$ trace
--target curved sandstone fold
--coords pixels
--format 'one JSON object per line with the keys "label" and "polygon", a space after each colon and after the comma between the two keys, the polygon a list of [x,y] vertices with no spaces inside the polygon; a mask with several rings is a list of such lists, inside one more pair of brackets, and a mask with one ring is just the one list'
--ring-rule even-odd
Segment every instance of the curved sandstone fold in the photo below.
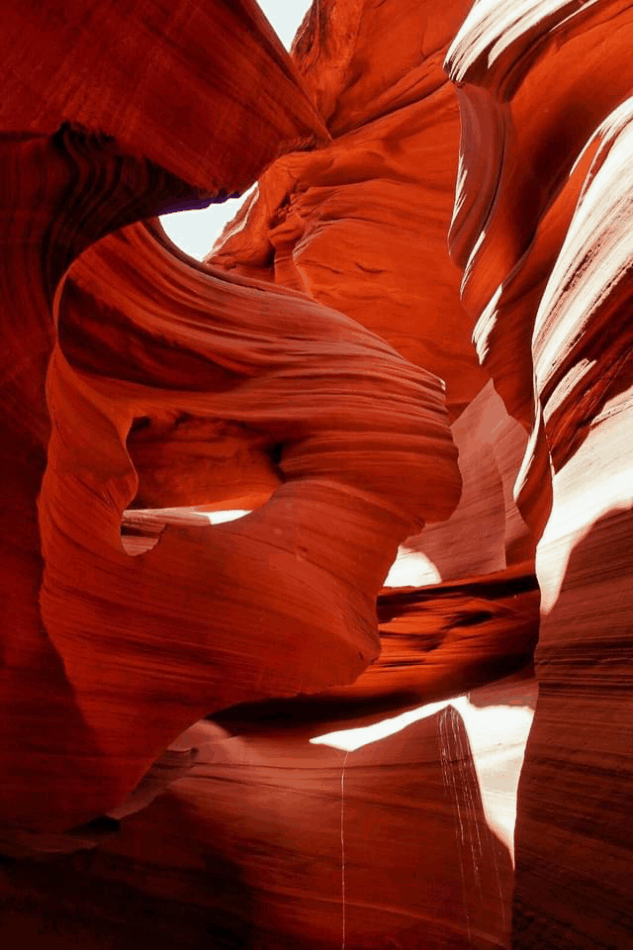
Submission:
{"label": "curved sandstone fold", "polygon": [[[516,903],[516,947],[532,947],[538,941],[555,943],[564,932],[566,945],[573,947],[625,946],[632,929],[630,880],[627,871],[633,844],[626,820],[633,771],[630,755],[630,734],[633,711],[631,692],[631,592],[633,540],[633,342],[631,261],[633,253],[633,176],[630,159],[633,142],[633,100],[628,99],[596,132],[599,145],[566,239],[547,286],[536,319],[534,343],[535,375],[553,467],[553,510],[537,551],[537,570],[546,612],[536,656],[541,695],[523,776],[523,818],[518,827],[519,858]],[[552,804],[565,795],[565,821],[553,832],[559,847],[545,854],[533,847],[534,828],[539,827],[538,841],[551,822]],[[535,865],[566,883],[556,907],[535,879]],[[579,925],[574,908],[580,896],[594,909]],[[552,769],[565,778],[550,785]]]}
{"label": "curved sandstone fold", "polygon": [[[2,286],[4,303],[0,488],[4,507],[0,556],[3,620],[0,759],[10,767],[0,792],[2,825],[60,832],[121,804],[175,735],[206,712],[242,699],[312,690],[352,680],[378,651],[375,600],[400,540],[426,520],[450,515],[460,493],[441,380],[406,363],[390,346],[347,319],[294,294],[192,269],[141,226],[98,242],[106,233],[207,193],[240,191],[277,154],[326,134],[291,65],[254,3],[178,5],[167,14],[159,4],[126,6],[124,31],[120,4],[57,8],[27,4],[6,14],[3,121]],[[131,559],[120,542],[122,514],[138,493],[186,504],[232,500],[238,491],[267,504],[236,526],[170,527],[153,550]],[[165,109],[164,84],[179,75],[192,111]],[[219,51],[201,75],[199,58],[205,36]],[[27,29],[33,39],[24,56],[16,56],[18,33]],[[192,472],[186,488],[168,453]]]}
{"label": "curved sandstone fold", "polygon": [[[565,3],[534,0],[521,5],[480,1],[473,6],[449,50],[445,67],[457,88],[462,122],[460,167],[450,240],[452,256],[465,270],[461,293],[464,306],[476,322],[474,337],[480,360],[489,372],[510,413],[531,433],[529,456],[516,488],[518,504],[537,536],[542,533],[551,503],[550,474],[539,399],[534,386],[531,343],[536,313],[549,275],[559,254],[598,143],[591,141],[598,126],[631,90],[627,43],[607,44],[616,24],[623,37],[633,29],[633,12],[628,3]],[[609,48],[608,63],[603,54]]]}
{"label": "curved sandstone fold", "polygon": [[[392,584],[423,584],[504,570],[509,565],[524,564],[527,572],[534,555],[534,541],[511,495],[525,450],[526,432],[510,416],[477,361],[471,337],[475,322],[459,303],[459,271],[450,261],[447,246],[457,170],[459,125],[458,100],[441,66],[448,46],[468,12],[469,4],[450,2],[439,15],[434,3],[320,2],[314,3],[294,43],[293,52],[304,83],[311,90],[332,135],[332,142],[317,151],[284,155],[263,174],[256,191],[226,230],[207,259],[209,265],[297,289],[348,315],[381,336],[410,361],[444,378],[453,438],[458,447],[463,489],[460,505],[450,520],[406,540]],[[432,562],[425,576],[421,564]]]}
{"label": "curved sandstone fold", "polygon": [[[53,427],[39,508],[46,568],[40,602],[47,631],[62,657],[84,721],[91,726],[123,797],[175,734],[204,713],[247,699],[309,691],[352,680],[376,654],[375,599],[400,542],[422,518],[446,517],[458,500],[459,480],[439,382],[406,363],[387,345],[343,317],[294,294],[218,277],[180,264],[140,226],[107,238],[77,262],[59,302],[60,325],[71,340],[76,321],[88,335],[117,303],[125,302],[130,323],[170,344],[175,355],[188,348],[208,361],[207,387],[189,378],[187,366],[176,390],[177,361],[172,362],[170,389],[116,378],[106,349],[95,348],[94,368],[73,370],[73,346],[55,350],[48,376],[48,401]],[[137,491],[137,479],[125,443],[135,418],[160,420],[155,449],[171,438],[164,420],[182,415],[192,422],[209,423],[204,439],[212,447],[215,427],[232,426],[248,449],[250,431],[258,433],[251,450],[263,457],[275,445],[282,482],[262,508],[237,522],[211,528],[169,527],[151,552],[131,560],[120,545],[120,518]],[[230,467],[225,464],[216,490],[207,458],[202,457],[210,502],[225,498]],[[122,723],[139,714],[147,722],[140,736],[121,734]],[[159,304],[149,270],[162,255],[163,286]],[[401,485],[397,500],[391,497],[394,479]],[[164,502],[170,503],[169,484],[163,479]],[[195,453],[187,456],[195,483]],[[91,534],[76,530],[89,522]]]}
{"label": "curved sandstone fold", "polygon": [[68,0],[62,5],[55,0],[26,0],[21,4],[5,5],[0,40],[0,74],[4,94],[0,106],[0,127],[8,131],[53,133],[63,121],[73,121],[92,131],[114,136],[123,152],[148,158],[205,193],[229,195],[247,189],[268,163],[282,152],[328,138],[318,114],[303,89],[294,66],[254,0],[196,0],[166,4],[157,0]]}
{"label": "curved sandstone fold", "polygon": [[446,242],[452,209],[458,152],[459,118],[456,96],[441,67],[446,48],[468,10],[468,2],[451,0],[438,18],[434,3],[415,0],[378,4],[365,0],[321,0],[313,5],[292,47],[297,67],[327,123],[333,141],[315,152],[286,154],[265,172],[255,193],[208,257],[210,264],[306,292],[320,303],[336,308],[384,338],[407,359],[445,380],[450,420],[457,418],[489,378],[478,364],[471,339],[473,324],[459,303],[459,273],[448,257]]}
{"label": "curved sandstone fold", "polygon": [[517,863],[513,947],[522,950],[540,947],[599,948],[628,946],[633,928],[630,877],[627,872],[632,846],[626,807],[632,778],[630,751],[631,566],[633,350],[631,259],[633,180],[630,161],[633,121],[630,45],[633,38],[633,13],[629,3],[479,3],[475,4],[449,52],[446,65],[458,89],[462,114],[462,162],[451,238],[453,255],[464,266],[463,303],[477,321],[475,336],[478,351],[508,409],[525,427],[530,437],[515,491],[519,507],[539,539],[535,565],[542,594],[542,619],[536,661],[539,697],[521,779],[517,825]]}
{"label": "curved sandstone fold", "polygon": [[[29,458],[20,474],[20,521],[39,492],[38,522],[32,522],[31,558],[42,548],[43,572],[39,597],[37,560],[20,578],[34,585],[31,596],[13,585],[15,652],[5,670],[9,692],[30,675],[28,639],[60,657],[71,693],[45,721],[15,705],[8,720],[13,756],[22,762],[22,775],[2,786],[4,818],[34,827],[67,827],[119,804],[171,739],[202,714],[243,699],[315,689],[354,678],[377,652],[374,601],[400,541],[425,519],[447,516],[458,500],[459,482],[439,381],[407,364],[386,344],[343,317],[287,292],[213,276],[180,263],[143,228],[109,238],[83,256],[56,302],[63,347],[55,345],[47,374],[46,404],[31,397],[32,417],[53,423],[50,439],[39,464],[44,481],[28,483]],[[248,450],[263,457],[277,446],[282,483],[266,506],[235,526],[171,529],[152,553],[130,560],[120,544],[121,515],[137,492],[137,478],[125,444],[135,418],[150,419],[181,416],[235,429]],[[73,316],[84,339],[122,301],[130,308],[131,340],[135,329],[169,343],[175,357],[159,389],[153,352],[148,355],[149,385],[116,377],[106,347],[88,347],[96,366],[73,368]],[[152,296],[151,265],[162,256],[162,314]],[[188,361],[179,371],[179,352],[207,364],[207,377],[190,378]],[[31,789],[42,776],[39,754],[47,757],[45,801]],[[23,747],[36,728],[43,753],[28,754]],[[222,474],[217,498],[226,499],[230,465]],[[142,344],[137,350],[136,377],[145,373]],[[16,552],[9,535],[4,546],[14,568]],[[145,725],[139,733],[128,724],[141,716]],[[401,486],[397,501],[390,498],[395,477]],[[205,501],[216,501],[212,478]],[[250,429],[256,429],[255,448],[248,448]],[[270,476],[258,489],[271,490]]]}

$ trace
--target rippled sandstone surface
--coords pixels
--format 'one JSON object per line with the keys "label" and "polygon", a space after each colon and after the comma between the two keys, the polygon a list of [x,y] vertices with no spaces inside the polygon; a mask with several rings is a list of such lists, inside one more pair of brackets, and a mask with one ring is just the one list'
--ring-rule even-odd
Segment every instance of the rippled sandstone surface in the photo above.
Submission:
{"label": "rippled sandstone surface", "polygon": [[[633,12],[625,2],[315,0],[288,56],[254,1],[27,3],[3,7],[2,198],[1,540],[0,893],[8,944],[42,947],[228,947],[380,950],[627,948],[631,939],[631,642],[633,329],[630,316],[633,184],[630,44]],[[258,188],[202,265],[171,246],[156,217],[242,193],[257,179]],[[214,524],[230,508],[250,512],[238,520]]]}

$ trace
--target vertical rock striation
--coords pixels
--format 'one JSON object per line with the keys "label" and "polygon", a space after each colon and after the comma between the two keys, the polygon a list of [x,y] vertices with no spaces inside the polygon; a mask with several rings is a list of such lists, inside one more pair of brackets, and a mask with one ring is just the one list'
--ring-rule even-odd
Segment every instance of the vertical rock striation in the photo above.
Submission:
{"label": "vertical rock striation", "polygon": [[[3,11],[0,108],[2,348],[0,375],[0,582],[2,665],[0,672],[0,888],[9,942],[42,948],[172,946],[434,950],[625,950],[633,930],[630,877],[631,689],[633,390],[632,258],[633,192],[632,7],[626,0],[475,0],[315,0],[288,56],[253,0],[27,3]],[[170,245],[156,216],[241,194],[258,177],[258,188],[202,265]],[[229,508],[245,517],[215,525],[213,514]]]}
{"label": "vertical rock striation", "polygon": [[[440,379],[406,361],[385,342],[348,318],[295,293],[196,268],[170,253],[147,225],[125,226],[176,204],[240,191],[279,153],[328,136],[291,63],[253,3],[218,3],[207,7],[186,5],[167,14],[158,3],[127,8],[124,31],[118,3],[64,11],[27,4],[7,18],[3,161],[10,187],[3,196],[5,339],[2,493],[7,509],[2,554],[4,656],[0,756],[12,769],[0,792],[4,827],[25,843],[34,832],[60,832],[120,806],[174,737],[206,713],[248,700],[312,691],[352,681],[379,652],[375,602],[400,541],[426,521],[448,517],[459,500],[460,483]],[[120,540],[123,515],[128,506],[225,505],[238,493],[263,506],[241,522],[215,528],[184,520],[167,528],[154,548],[132,559]],[[163,108],[168,76],[178,75],[187,109]],[[204,39],[218,51],[201,77],[199,59]],[[15,56],[19,29],[33,38],[26,56]],[[199,109],[214,113],[213,133],[206,138]],[[40,700],[49,685],[53,696],[50,710]]]}
{"label": "vertical rock striation", "polygon": [[633,334],[631,319],[631,117],[629,48],[633,27],[631,6],[623,3],[536,3],[524,5],[476,3],[450,50],[446,65],[457,87],[462,111],[462,168],[451,235],[452,254],[465,268],[462,301],[477,320],[475,335],[478,351],[509,411],[527,427],[529,443],[516,491],[517,503],[540,538],[535,565],[543,599],[541,631],[536,656],[539,699],[520,786],[517,832],[517,874],[513,947],[625,948],[632,932],[630,880],[626,872],[632,845],[627,819],[631,780],[630,583],[631,565]]}

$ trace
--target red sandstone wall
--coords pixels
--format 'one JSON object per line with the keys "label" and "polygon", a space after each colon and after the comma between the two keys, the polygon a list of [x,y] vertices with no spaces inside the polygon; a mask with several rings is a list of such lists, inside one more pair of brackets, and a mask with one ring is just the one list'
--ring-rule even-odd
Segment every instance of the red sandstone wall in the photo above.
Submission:
{"label": "red sandstone wall", "polygon": [[[288,57],[252,0],[187,4],[34,4],[3,10],[2,199],[3,368],[0,374],[1,619],[0,820],[0,888],[9,942],[44,948],[139,945],[293,948],[626,948],[631,936],[628,813],[630,779],[631,352],[630,6],[626,3],[525,3],[316,0]],[[161,213],[242,192],[259,176],[258,190],[202,266],[173,248],[154,219]],[[429,571],[423,586],[383,587],[397,552]],[[239,521],[211,527],[199,509],[253,508]],[[522,769],[523,748],[534,702],[533,658],[539,695]],[[511,861],[516,810],[516,874]]]}

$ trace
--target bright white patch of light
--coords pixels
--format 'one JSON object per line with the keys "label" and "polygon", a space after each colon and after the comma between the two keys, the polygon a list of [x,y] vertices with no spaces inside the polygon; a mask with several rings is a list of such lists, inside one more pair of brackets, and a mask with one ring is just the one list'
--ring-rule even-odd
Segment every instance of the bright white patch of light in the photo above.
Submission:
{"label": "bright white patch of light", "polygon": [[514,832],[516,817],[518,784],[527,740],[534,714],[530,706],[492,706],[478,707],[471,704],[465,696],[452,703],[461,713],[468,736],[480,790],[485,817],[488,825],[507,846],[514,861]]}
{"label": "bright white patch of light", "polygon": [[420,587],[433,585],[441,582],[441,576],[435,564],[423,553],[408,551],[404,548],[400,548],[395,562],[394,562],[384,583],[384,587],[404,587],[409,586]]}
{"label": "bright white patch of light", "polygon": [[310,743],[326,745],[344,751],[355,751],[364,746],[395,734],[401,731],[408,726],[431,716],[450,705],[456,705],[457,700],[447,700],[424,705],[393,718],[368,726],[334,732],[310,739]]}
{"label": "bright white patch of light", "polygon": [[[553,511],[539,545],[546,551],[537,556],[538,577],[541,582],[541,612],[544,617],[556,606],[567,572],[571,555],[580,542],[583,536],[589,534],[592,525],[621,506],[623,501],[628,499],[630,503],[633,478],[628,463],[627,454],[624,450],[619,457],[615,452],[613,465],[619,464],[620,470],[600,474],[594,482],[588,464],[584,474],[584,483],[570,498],[566,498],[564,492],[566,486],[561,478],[554,480],[554,498]],[[555,553],[555,558],[550,552],[549,545]],[[548,582],[542,581],[545,576]]]}
{"label": "bright white patch of light", "polygon": [[191,257],[200,260],[207,256],[228,222],[234,218],[241,205],[248,197],[256,186],[255,185],[237,199],[229,199],[221,204],[213,204],[205,209],[171,213],[161,216],[160,221],[165,231],[172,242]]}
{"label": "bright white patch of light", "polygon": [[249,510],[236,509],[232,510],[207,512],[200,512],[208,519],[211,524],[215,525],[230,522],[241,518],[250,513]]}
{"label": "bright white patch of light", "polygon": [[[235,215],[253,189],[249,189],[245,194],[236,199],[230,199],[222,204],[215,204],[206,209],[171,213],[160,217],[160,221],[170,240],[185,253],[199,261],[208,255],[226,225]],[[285,47],[289,49],[295,34],[309,7],[311,0],[259,0],[259,5]]]}
{"label": "bright white patch of light", "polygon": [[285,47],[289,50],[297,30],[311,4],[311,0],[258,0],[259,5]]}
{"label": "bright white patch of light", "polygon": [[408,726],[431,716],[450,705],[460,713],[468,736],[480,789],[485,817],[489,826],[506,845],[513,857],[514,831],[518,782],[528,735],[533,717],[533,710],[528,706],[497,705],[480,707],[471,704],[465,695],[444,701],[428,704],[395,717],[370,726],[334,732],[310,739],[311,744],[323,744],[349,753],[398,733]]}
{"label": "bright white patch of light", "polygon": [[344,751],[355,751],[364,746],[398,733],[411,724],[429,717],[451,704],[452,700],[447,700],[422,706],[393,718],[368,726],[334,732],[310,739],[310,744],[323,744]]}

